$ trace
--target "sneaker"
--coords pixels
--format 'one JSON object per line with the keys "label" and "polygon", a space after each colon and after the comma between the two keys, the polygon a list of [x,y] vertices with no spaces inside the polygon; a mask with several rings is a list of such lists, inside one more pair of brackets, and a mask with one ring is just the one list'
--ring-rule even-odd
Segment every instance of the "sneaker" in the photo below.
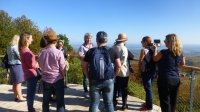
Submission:
{"label": "sneaker", "polygon": [[84,95],[84,97],[88,99],[89,97],[89,96],[88,92],[85,92]]}
{"label": "sneaker", "polygon": [[142,103],[142,108],[141,106],[140,111],[143,111],[141,112],[146,111],[147,111],[146,104],[145,102],[143,105]]}
{"label": "sneaker", "polygon": [[140,106],[145,107],[146,107],[146,103],[144,103]]}
{"label": "sneaker", "polygon": [[141,112],[146,111],[147,111],[147,108],[146,107],[142,107],[142,109],[141,107],[139,111],[143,111]]}

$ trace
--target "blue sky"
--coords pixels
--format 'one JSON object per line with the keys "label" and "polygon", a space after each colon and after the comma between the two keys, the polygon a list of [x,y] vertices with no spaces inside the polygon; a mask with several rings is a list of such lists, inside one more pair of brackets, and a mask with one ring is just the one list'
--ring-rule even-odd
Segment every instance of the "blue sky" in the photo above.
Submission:
{"label": "blue sky", "polygon": [[93,41],[95,44],[95,37],[97,32],[101,30],[108,32],[109,43],[112,44],[115,40],[120,32],[125,32],[128,36],[127,44],[140,44],[141,38],[144,36],[148,35],[155,39],[161,39],[162,43],[166,34],[172,33],[176,33],[180,38],[184,44],[200,44],[200,0],[0,0],[0,9],[5,10],[8,14],[14,18],[24,15],[35,23],[42,31],[46,26],[51,27],[59,34],[66,34],[72,44],[78,43],[82,43],[83,39],[83,35],[87,32],[91,32],[94,36]]}

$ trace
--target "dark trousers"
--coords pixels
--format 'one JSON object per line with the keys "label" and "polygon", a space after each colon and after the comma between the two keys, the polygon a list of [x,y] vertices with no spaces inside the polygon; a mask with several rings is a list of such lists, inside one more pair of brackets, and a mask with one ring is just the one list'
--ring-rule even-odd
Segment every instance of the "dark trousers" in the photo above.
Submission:
{"label": "dark trousers", "polygon": [[127,103],[128,88],[128,83],[129,77],[121,77],[117,76],[115,79],[114,89],[113,102],[114,103],[118,102],[116,100],[118,90],[119,91],[121,91],[122,96],[122,100],[123,104],[121,105],[125,106]]}
{"label": "dark trousers", "polygon": [[36,92],[36,88],[38,79],[38,77],[31,77],[33,78],[29,78],[27,81],[27,100],[28,112],[35,112],[35,110],[33,106],[34,105],[34,101]]}
{"label": "dark trousers", "polygon": [[64,96],[64,79],[61,79],[56,82],[51,84],[43,81],[43,85],[44,89],[43,94],[43,102],[42,106],[43,108],[43,112],[49,112],[49,103],[51,99],[51,95],[53,91],[55,91],[56,99],[57,108],[57,112],[63,112],[65,111]]}
{"label": "dark trousers", "polygon": [[160,80],[158,78],[158,90],[160,102],[160,104],[162,112],[175,112],[176,106],[176,102],[178,90],[180,83],[180,79],[178,78],[170,78],[166,79]]}

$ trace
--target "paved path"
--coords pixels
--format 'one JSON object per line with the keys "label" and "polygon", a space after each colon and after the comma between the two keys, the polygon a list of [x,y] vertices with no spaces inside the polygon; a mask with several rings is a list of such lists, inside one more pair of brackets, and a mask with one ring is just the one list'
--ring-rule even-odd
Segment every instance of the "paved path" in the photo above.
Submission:
{"label": "paved path", "polygon": [[[66,111],[69,112],[88,112],[89,100],[84,98],[83,95],[82,85],[70,84],[69,83],[69,88],[65,89],[65,101]],[[13,102],[14,98],[11,85],[5,85],[1,84],[0,87],[0,112],[23,112],[27,111],[27,109],[26,102]],[[140,107],[141,109],[141,104],[145,101],[143,101],[137,98],[130,96],[128,96],[128,103],[129,109],[125,110],[125,112],[140,112],[139,109]],[[34,105],[35,109],[36,107],[37,112],[41,112],[42,104],[42,94],[37,94],[36,97]],[[54,104],[50,104],[50,108],[51,112],[55,112],[56,108],[56,105]],[[161,112],[159,107],[155,105],[154,104],[154,108],[153,112]],[[117,105],[117,112],[122,112],[124,111],[120,111],[121,103],[121,99],[119,105]],[[23,92],[25,95],[26,91],[26,87],[23,86]],[[100,108],[102,108],[102,101],[101,104]]]}

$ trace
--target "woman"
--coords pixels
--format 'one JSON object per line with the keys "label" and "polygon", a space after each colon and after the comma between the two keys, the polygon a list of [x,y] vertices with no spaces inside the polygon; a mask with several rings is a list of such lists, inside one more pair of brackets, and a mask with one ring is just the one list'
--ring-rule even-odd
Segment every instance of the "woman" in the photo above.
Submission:
{"label": "woman", "polygon": [[[78,51],[78,54],[81,61],[81,67],[83,68],[84,59],[86,52],[90,49],[94,47],[92,41],[92,34],[90,33],[85,33],[84,38],[84,42],[80,47]],[[84,94],[85,98],[89,98],[88,90],[87,85],[87,79],[85,74],[84,73],[83,71],[83,84]]]}
{"label": "woman", "polygon": [[20,57],[18,49],[18,45],[19,37],[20,36],[16,35],[12,38],[12,42],[11,40],[10,45],[7,49],[8,59],[9,61],[8,62],[10,66],[10,75],[11,83],[13,83],[13,90],[15,97],[14,101],[20,102],[21,101],[25,101],[25,100],[22,95],[21,84],[24,80],[24,74],[22,69],[21,60],[20,62]]}
{"label": "woman", "polygon": [[179,65],[185,65],[185,59],[183,55],[182,49],[182,45],[180,40],[179,39],[176,34],[168,34],[165,39],[164,41],[167,48],[168,49],[161,50],[158,54],[156,45],[154,45],[155,50],[153,59],[158,62],[158,88],[160,103],[161,108],[162,112],[175,112],[177,95],[179,86],[180,84],[179,69]]}
{"label": "woman", "polygon": [[46,41],[47,42],[47,46],[40,51],[38,55],[39,63],[40,66],[43,72],[42,78],[43,84],[43,105],[42,103],[43,112],[49,112],[49,104],[51,97],[52,92],[54,91],[56,96],[57,112],[63,112],[65,111],[64,96],[64,83],[65,65],[66,67],[64,56],[62,51],[57,49],[56,47],[57,41],[58,39],[56,33],[52,30],[54,29],[48,28],[44,33],[44,37],[43,37]]}
{"label": "woman", "polygon": [[24,77],[27,82],[27,100],[28,112],[35,112],[35,109],[33,107],[36,90],[36,87],[38,79],[37,75],[36,68],[38,68],[38,65],[35,59],[35,55],[33,53],[29,48],[29,44],[30,46],[33,40],[32,37],[33,36],[29,33],[23,33],[20,35],[19,44],[19,48],[20,54],[22,65],[22,66],[24,73]]}
{"label": "woman", "polygon": [[151,39],[152,41],[151,37],[147,36],[146,36],[144,37],[143,38],[141,42],[142,46],[142,48],[140,54],[139,61],[138,66],[139,64],[139,70],[141,73],[144,89],[146,93],[145,103],[143,104],[141,109],[139,110],[142,111],[147,111],[145,110],[152,111],[153,109],[153,105],[152,101],[153,97],[152,92],[152,82],[155,75],[155,63],[153,61],[153,52],[151,45],[152,47]]}

